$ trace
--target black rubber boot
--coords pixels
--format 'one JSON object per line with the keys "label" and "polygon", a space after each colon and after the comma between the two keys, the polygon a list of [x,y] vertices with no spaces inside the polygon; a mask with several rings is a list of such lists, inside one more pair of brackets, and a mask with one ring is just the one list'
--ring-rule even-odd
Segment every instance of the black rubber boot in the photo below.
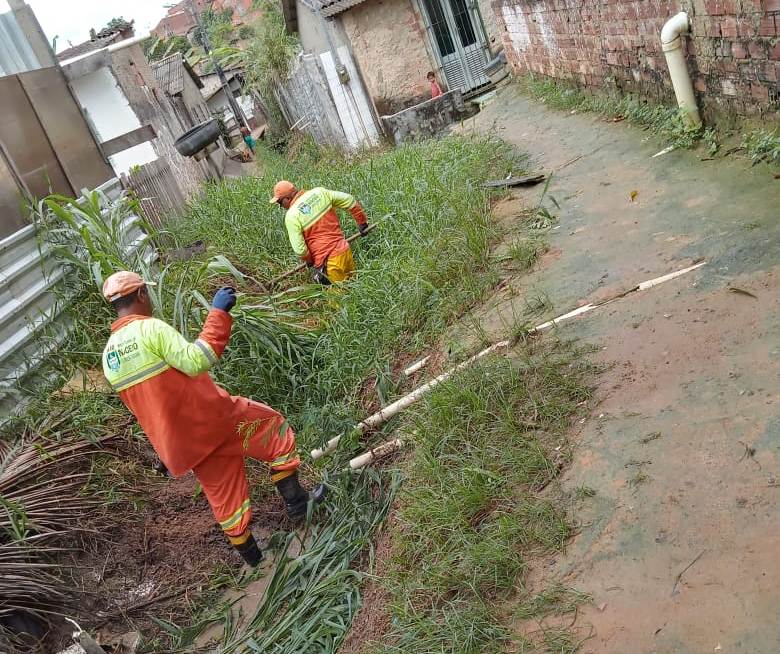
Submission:
{"label": "black rubber boot", "polygon": [[288,517],[295,522],[302,520],[306,516],[309,500],[313,500],[315,504],[319,504],[324,500],[326,493],[326,487],[321,484],[317,485],[312,492],[308,492],[300,485],[297,472],[277,482],[276,486],[278,491],[284,500]]}
{"label": "black rubber boot", "polygon": [[241,544],[233,545],[236,550],[242,557],[247,564],[253,567],[259,566],[263,559],[263,554],[258,545],[253,535],[250,533],[248,540]]}

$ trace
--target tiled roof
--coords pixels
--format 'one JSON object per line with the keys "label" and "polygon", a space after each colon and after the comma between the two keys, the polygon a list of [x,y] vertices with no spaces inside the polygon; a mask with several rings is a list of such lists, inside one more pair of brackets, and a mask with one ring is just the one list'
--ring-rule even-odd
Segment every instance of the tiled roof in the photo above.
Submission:
{"label": "tiled roof", "polygon": [[332,17],[360,4],[366,0],[336,0],[332,1],[326,0],[314,0],[319,4],[321,8],[322,15],[326,17]]}
{"label": "tiled roof", "polygon": [[107,36],[98,38],[84,42],[66,49],[57,54],[58,60],[63,61],[70,59],[89,52],[98,50],[108,46],[115,42],[121,38],[120,32],[115,32]]}

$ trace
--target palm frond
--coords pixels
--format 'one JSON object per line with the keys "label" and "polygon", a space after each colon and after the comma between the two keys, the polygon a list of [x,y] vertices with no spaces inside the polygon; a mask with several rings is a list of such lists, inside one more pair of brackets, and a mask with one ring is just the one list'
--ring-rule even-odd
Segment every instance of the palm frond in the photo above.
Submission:
{"label": "palm frond", "polygon": [[84,517],[98,502],[81,494],[90,473],[76,471],[81,463],[86,464],[96,452],[103,451],[100,446],[87,441],[60,442],[37,439],[10,444],[0,442],[0,617],[18,611],[30,612],[40,616],[57,611],[69,593],[60,576],[61,565],[50,562],[49,556],[62,551],[59,545],[77,532],[86,530]]}

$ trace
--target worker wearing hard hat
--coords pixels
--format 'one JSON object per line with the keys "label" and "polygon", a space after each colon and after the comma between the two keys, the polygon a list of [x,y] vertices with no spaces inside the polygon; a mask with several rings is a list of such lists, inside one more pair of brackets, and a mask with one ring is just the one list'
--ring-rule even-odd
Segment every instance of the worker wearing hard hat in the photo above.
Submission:
{"label": "worker wearing hard hat", "polygon": [[361,236],[367,234],[368,224],[366,215],[360,204],[352,195],[319,187],[308,190],[299,190],[290,181],[282,180],[275,185],[270,202],[277,204],[285,210],[285,224],[293,250],[312,268],[315,281],[325,284],[346,280],[354,274],[355,265],[350,246],[341,229],[335,209],[339,208],[349,210],[358,226]]}
{"label": "worker wearing hard hat", "polygon": [[227,286],[217,291],[200,335],[190,343],[170,325],[152,317],[152,306],[147,286],[152,284],[133,272],[122,271],[105,279],[103,294],[116,310],[119,318],[111,325],[111,334],[103,354],[103,369],[107,380],[139,422],[164,465],[174,477],[193,470],[220,526],[233,546],[250,565],[258,565],[263,556],[249,528],[251,516],[249,490],[244,467],[245,456],[270,464],[271,479],[284,499],[289,517],[297,521],[306,515],[310,498],[321,502],[325,488],[319,485],[311,495],[300,486],[297,472],[300,464],[294,433],[283,416],[268,406],[243,397],[232,396],[215,384],[207,372],[220,358],[228,343],[232,324],[230,312],[236,301],[235,291]]}

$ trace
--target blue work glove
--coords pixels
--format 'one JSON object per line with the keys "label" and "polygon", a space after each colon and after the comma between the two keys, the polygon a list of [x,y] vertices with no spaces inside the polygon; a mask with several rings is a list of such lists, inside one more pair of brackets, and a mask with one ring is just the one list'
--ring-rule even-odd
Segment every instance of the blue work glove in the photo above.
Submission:
{"label": "blue work glove", "polygon": [[215,294],[212,303],[213,308],[222,310],[228,312],[233,308],[236,303],[235,289],[231,287],[221,287]]}
{"label": "blue work glove", "polygon": [[363,224],[358,224],[358,229],[361,237],[365,236],[368,232],[369,227],[367,223]]}

